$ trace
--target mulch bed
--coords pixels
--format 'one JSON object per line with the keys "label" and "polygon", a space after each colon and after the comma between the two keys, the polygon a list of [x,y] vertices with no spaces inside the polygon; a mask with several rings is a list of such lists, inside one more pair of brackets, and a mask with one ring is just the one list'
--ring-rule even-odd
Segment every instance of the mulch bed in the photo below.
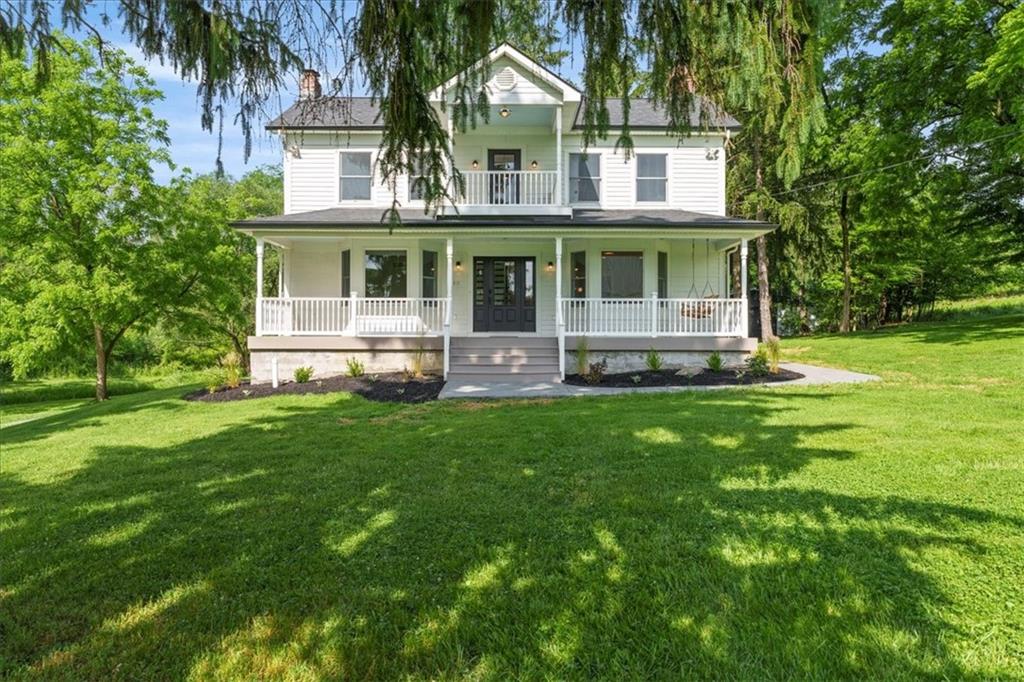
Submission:
{"label": "mulch bed", "polygon": [[[772,374],[762,377],[755,377],[733,369],[724,369],[718,372],[705,369],[693,376],[677,375],[674,368],[656,371],[647,370],[630,372],[605,374],[599,384],[589,384],[578,374],[566,376],[564,383],[579,386],[595,385],[602,387],[647,387],[670,386],[719,386],[742,385],[783,382],[803,378],[803,374],[783,369],[776,374]],[[638,382],[634,377],[640,377]]]}
{"label": "mulch bed", "polygon": [[270,383],[253,385],[245,384],[233,389],[223,388],[211,393],[205,389],[185,395],[186,400],[217,402],[241,400],[279,395],[320,394],[339,392],[350,392],[376,402],[418,403],[436,400],[445,382],[441,377],[428,376],[422,379],[408,378],[404,373],[385,373],[360,377],[334,376],[301,383],[295,382],[281,383],[278,388],[273,388]]}

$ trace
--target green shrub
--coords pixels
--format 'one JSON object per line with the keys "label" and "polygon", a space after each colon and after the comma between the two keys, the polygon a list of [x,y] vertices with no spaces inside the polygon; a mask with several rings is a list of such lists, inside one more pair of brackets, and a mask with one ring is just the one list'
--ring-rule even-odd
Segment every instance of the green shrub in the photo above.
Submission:
{"label": "green shrub", "polygon": [[596,363],[592,363],[588,366],[587,371],[583,373],[583,377],[587,384],[595,385],[600,383],[607,369],[607,364],[606,360],[602,360]]}
{"label": "green shrub", "polygon": [[766,351],[767,360],[770,372],[773,374],[779,373],[780,358],[781,352],[781,346],[778,338],[773,338],[763,344]]}
{"label": "green shrub", "polygon": [[347,375],[351,377],[362,377],[365,372],[365,366],[358,358],[348,358],[346,362],[347,370]]}
{"label": "green shrub", "polygon": [[718,351],[713,351],[708,357],[706,362],[709,370],[713,372],[718,372],[722,370],[724,365],[724,362],[721,355]]}
{"label": "green shrub", "polygon": [[294,372],[294,378],[297,383],[304,383],[310,381],[314,372],[312,367],[306,366],[297,368]]}
{"label": "green shrub", "polygon": [[586,376],[589,366],[589,344],[586,337],[581,337],[577,340],[575,352],[576,373],[582,376]]}
{"label": "green shrub", "polygon": [[220,363],[222,369],[223,385],[229,388],[239,388],[243,376],[242,361],[241,355],[233,351],[226,354],[221,358]]}
{"label": "green shrub", "polygon": [[759,378],[767,376],[770,372],[770,364],[767,351],[763,345],[759,345],[757,349],[746,359],[746,373],[753,377]]}
{"label": "green shrub", "polygon": [[647,353],[645,357],[645,364],[649,370],[656,372],[663,368],[663,357],[652,347]]}

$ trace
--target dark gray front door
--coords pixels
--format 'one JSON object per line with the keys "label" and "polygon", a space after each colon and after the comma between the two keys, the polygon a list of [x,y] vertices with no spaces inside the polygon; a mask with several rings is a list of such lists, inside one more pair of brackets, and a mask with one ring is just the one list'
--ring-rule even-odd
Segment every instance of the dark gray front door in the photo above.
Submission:
{"label": "dark gray front door", "polygon": [[[488,170],[492,171],[490,179],[490,203],[498,205],[514,205],[519,203],[519,180],[518,173],[512,172],[521,170],[521,150],[488,150]],[[505,173],[500,171],[510,171]]]}
{"label": "dark gray front door", "polygon": [[532,332],[536,330],[535,286],[535,259],[531,257],[476,257],[474,261],[474,321],[473,328],[475,332]]}

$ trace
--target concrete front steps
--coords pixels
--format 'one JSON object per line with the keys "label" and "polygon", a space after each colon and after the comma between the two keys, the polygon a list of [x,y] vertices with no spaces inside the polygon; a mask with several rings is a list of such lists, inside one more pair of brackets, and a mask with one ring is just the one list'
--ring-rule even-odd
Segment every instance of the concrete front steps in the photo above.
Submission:
{"label": "concrete front steps", "polygon": [[493,336],[489,337],[456,337],[451,339],[449,381],[506,382],[560,382],[557,339],[546,337],[511,337]]}

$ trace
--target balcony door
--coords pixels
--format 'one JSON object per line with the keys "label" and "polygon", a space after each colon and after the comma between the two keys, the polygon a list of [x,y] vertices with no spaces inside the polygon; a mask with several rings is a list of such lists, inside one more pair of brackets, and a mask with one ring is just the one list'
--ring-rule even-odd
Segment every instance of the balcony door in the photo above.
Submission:
{"label": "balcony door", "polygon": [[490,149],[488,153],[488,168],[490,172],[489,195],[490,203],[497,205],[514,205],[519,203],[520,180],[517,171],[521,171],[521,150],[498,150]]}
{"label": "balcony door", "polygon": [[474,291],[473,332],[532,332],[536,330],[535,273],[535,260],[531,257],[476,257],[474,261]]}

